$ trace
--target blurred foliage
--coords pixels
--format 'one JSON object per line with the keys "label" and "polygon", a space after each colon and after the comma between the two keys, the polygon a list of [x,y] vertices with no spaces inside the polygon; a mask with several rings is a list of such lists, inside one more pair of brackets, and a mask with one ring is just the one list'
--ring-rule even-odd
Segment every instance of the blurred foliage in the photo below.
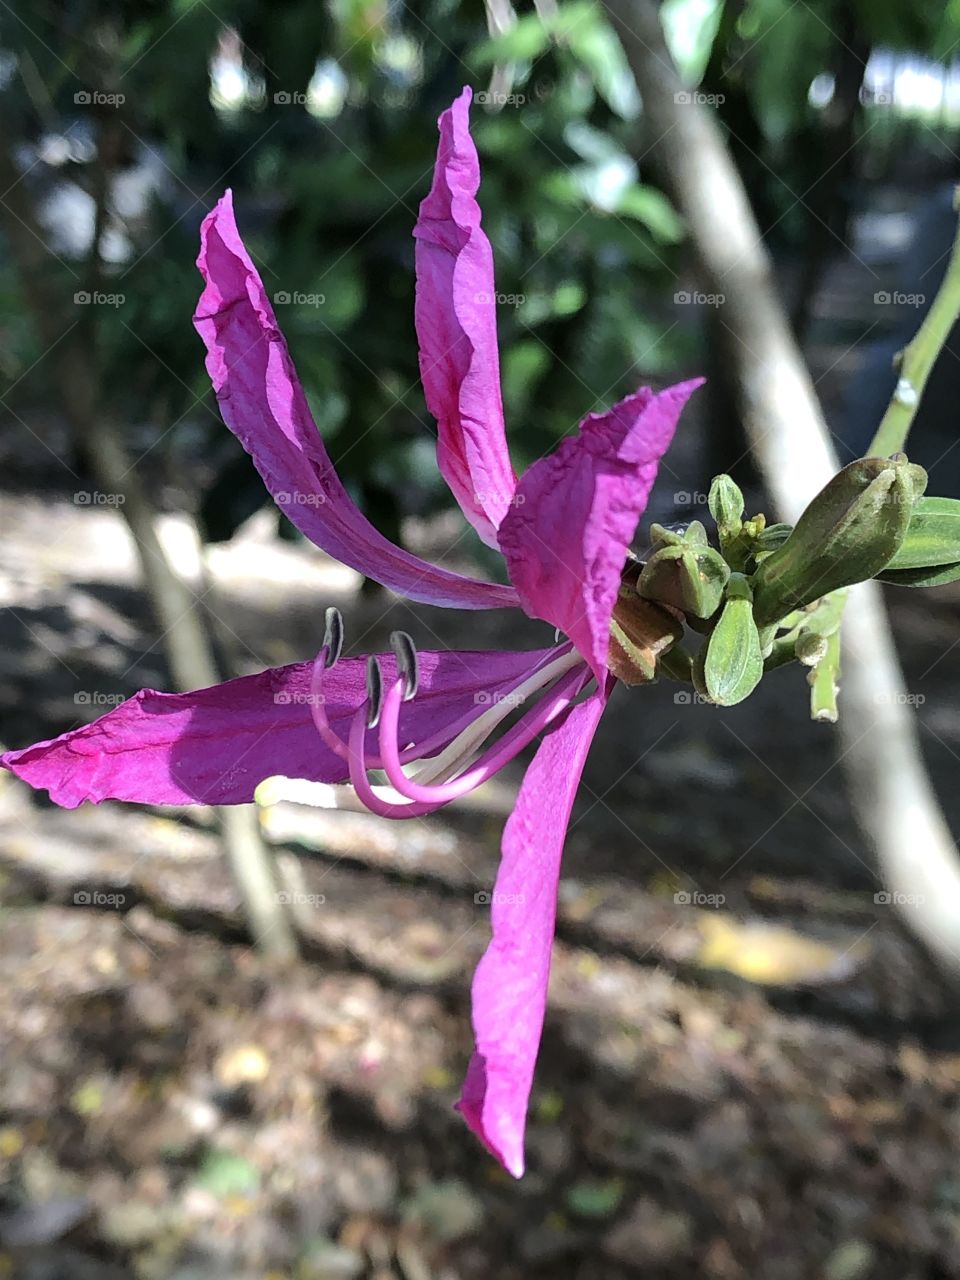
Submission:
{"label": "blurred foliage", "polygon": [[[518,10],[498,3],[492,24],[480,3],[422,0],[405,7],[386,0],[209,3],[205,0],[23,0],[0,11],[0,107],[5,132],[55,251],[49,264],[64,300],[64,326],[79,318],[72,298],[96,279],[88,262],[98,180],[109,171],[104,270],[98,287],[123,299],[94,309],[104,404],[145,438],[201,506],[210,536],[225,537],[264,497],[251,465],[213,415],[199,345],[189,321],[200,288],[194,267],[200,218],[226,186],[234,187],[240,226],[265,278],[321,431],[345,479],[377,522],[396,535],[400,515],[445,501],[432,461],[432,428],[419,385],[413,319],[413,226],[436,153],[436,117],[466,82],[497,100],[474,106],[475,133],[483,167],[481,200],[496,259],[505,402],[517,468],[548,449],[582,414],[689,359],[690,323],[670,302],[685,252],[682,223],[648,169],[641,104],[613,32],[593,0]],[[831,129],[830,114],[810,98],[811,82],[834,72],[853,31],[856,45],[945,54],[956,37],[960,0],[916,4],[771,0],[668,0],[663,11],[675,53],[692,82],[717,95],[754,197],[784,243],[804,237],[805,211],[789,194],[803,189],[818,135]],[[8,339],[0,374],[16,385],[10,404],[35,404],[49,394],[41,372],[24,377],[43,352],[21,322],[22,300],[7,263],[0,260],[0,325]],[[862,82],[854,106],[856,142],[873,134],[880,118]],[[183,459],[200,461],[185,483]]]}

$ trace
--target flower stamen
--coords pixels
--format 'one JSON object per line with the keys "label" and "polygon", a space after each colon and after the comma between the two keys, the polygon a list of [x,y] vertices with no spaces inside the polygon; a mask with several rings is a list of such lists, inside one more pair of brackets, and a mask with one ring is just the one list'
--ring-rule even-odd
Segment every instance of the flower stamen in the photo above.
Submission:
{"label": "flower stamen", "polygon": [[415,696],[419,686],[419,664],[417,651],[414,642],[407,632],[397,630],[391,633],[389,641],[396,658],[398,676],[404,677],[404,701],[411,701]]}

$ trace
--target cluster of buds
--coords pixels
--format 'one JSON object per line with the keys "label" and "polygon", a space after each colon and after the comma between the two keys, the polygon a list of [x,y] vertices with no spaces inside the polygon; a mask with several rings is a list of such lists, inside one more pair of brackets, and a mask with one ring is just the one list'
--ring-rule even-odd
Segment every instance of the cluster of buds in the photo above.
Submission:
{"label": "cluster of buds", "polygon": [[[612,623],[609,663],[614,674],[629,685],[647,682],[659,674],[691,682],[704,698],[720,706],[735,705],[751,694],[766,672],[794,660],[808,667],[813,718],[835,720],[840,626],[847,586],[871,579],[907,586],[937,585],[960,579],[960,500],[924,497],[928,474],[900,453],[890,458],[861,458],[839,471],[803,512],[795,527],[767,523],[762,514],[745,519],[743,494],[728,475],[714,478],[707,506],[716,526],[716,546],[699,520],[680,527],[651,526],[651,549],[643,560],[631,559],[626,566]],[[695,653],[684,647],[688,633],[698,641]]]}

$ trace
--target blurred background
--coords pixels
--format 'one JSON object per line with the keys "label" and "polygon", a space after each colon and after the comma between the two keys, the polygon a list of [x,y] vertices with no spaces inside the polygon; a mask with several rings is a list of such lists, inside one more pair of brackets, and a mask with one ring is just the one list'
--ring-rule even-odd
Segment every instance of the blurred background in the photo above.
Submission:
{"label": "blurred background", "polygon": [[[527,1177],[515,1184],[482,1152],[451,1109],[470,1048],[468,981],[487,938],[487,899],[520,766],[430,821],[391,825],[361,812],[276,807],[260,815],[90,806],[66,813],[0,776],[0,1276],[37,1280],[453,1280],[487,1277],[928,1280],[960,1276],[960,1042],[954,991],[901,925],[850,811],[832,728],[810,722],[804,677],[781,670],[745,706],[721,713],[665,685],[619,692],[595,742],[568,838],[550,1008],[531,1110]],[[710,475],[730,469],[759,510],[766,500],[738,421],[723,295],[702,291],[687,225],[664,189],[639,92],[604,8],[591,2],[329,0],[325,3],[0,1],[0,741],[15,748],[96,718],[144,685],[171,689],[314,656],[328,604],[345,612],[348,652],[376,651],[399,626],[425,646],[539,646],[542,627],[501,613],[462,617],[398,601],[304,543],[277,509],[215,408],[193,326],[199,222],[228,185],[330,454],[357,502],[389,537],[460,570],[496,576],[496,560],[465,527],[440,479],[416,367],[412,228],[432,170],[438,113],[470,83],[485,227],[495,249],[504,400],[517,470],[544,454],[585,415],[638,386],[708,372],[659,477],[647,520],[702,516]],[[751,202],[842,462],[864,452],[893,387],[892,356],[916,330],[943,274],[955,230],[951,191],[960,174],[960,5],[874,0],[665,0],[660,15],[692,109],[716,115]],[[925,757],[953,831],[960,831],[959,593],[956,586],[889,598]],[[927,394],[910,446],[938,494],[960,496],[957,347],[952,339]],[[269,858],[293,922],[257,949],[237,846]]]}

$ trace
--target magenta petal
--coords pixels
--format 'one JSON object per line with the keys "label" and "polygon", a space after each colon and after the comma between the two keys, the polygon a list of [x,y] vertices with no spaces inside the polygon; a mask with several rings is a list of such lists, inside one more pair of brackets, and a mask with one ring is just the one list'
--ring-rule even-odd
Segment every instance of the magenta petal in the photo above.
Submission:
{"label": "magenta petal", "polygon": [[527,614],[553,623],[571,639],[601,682],[605,679],[610,619],[630,543],[656,477],[659,461],[671,442],[678,418],[690,394],[704,381],[697,379],[673,386],[657,395],[645,387],[602,414],[590,414],[582,421],[577,434],[564,439],[553,453],[530,466],[519,483],[516,502],[500,527],[499,538],[511,578]]}
{"label": "magenta petal", "polygon": [[466,87],[460,97],[439,117],[440,140],[432,188],[423,201],[415,229],[417,286],[415,317],[420,347],[420,368],[427,404],[438,424],[438,465],[460,506],[485,543],[497,548],[496,531],[510,505],[517,483],[506,444],[499,372],[493,254],[480,224],[480,209],[475,197],[480,177],[478,156],[469,131],[470,90]]}
{"label": "magenta petal", "polygon": [[468,1124],[509,1172],[519,1178],[524,1170],[524,1136],[527,1108],[545,1015],[561,858],[568,821],[588,750],[607,700],[602,690],[574,708],[563,723],[543,739],[527,771],[502,840],[502,858],[491,905],[493,937],[475,973],[472,989],[475,1048],[458,1105]]}
{"label": "magenta petal", "polygon": [[516,604],[511,588],[474,580],[427,564],[384,538],[357,509],[344,488],[326,452],[260,278],[238,234],[229,190],[203,222],[198,266],[206,282],[193,321],[207,348],[207,366],[224,420],[250,454],[274,500],[303,534],[332,556],[410,599],[451,607],[477,609]]}
{"label": "magenta petal", "polygon": [[[310,705],[312,662],[272,669],[191,693],[174,694],[143,690],[98,720],[54,739],[0,756],[0,763],[33,787],[48,790],[53,801],[69,809],[85,801],[112,799],[150,804],[229,804],[250,802],[258,782],[274,774],[338,783],[347,777],[343,761],[323,744],[314,726]],[[478,706],[478,690],[489,700],[511,687],[548,655],[544,652],[419,652],[420,688],[416,698],[405,706],[400,727],[410,741],[422,740]],[[366,658],[342,659],[324,678],[325,711],[334,730],[346,738],[350,717],[366,698]],[[386,679],[396,675],[393,654],[380,657]]]}

